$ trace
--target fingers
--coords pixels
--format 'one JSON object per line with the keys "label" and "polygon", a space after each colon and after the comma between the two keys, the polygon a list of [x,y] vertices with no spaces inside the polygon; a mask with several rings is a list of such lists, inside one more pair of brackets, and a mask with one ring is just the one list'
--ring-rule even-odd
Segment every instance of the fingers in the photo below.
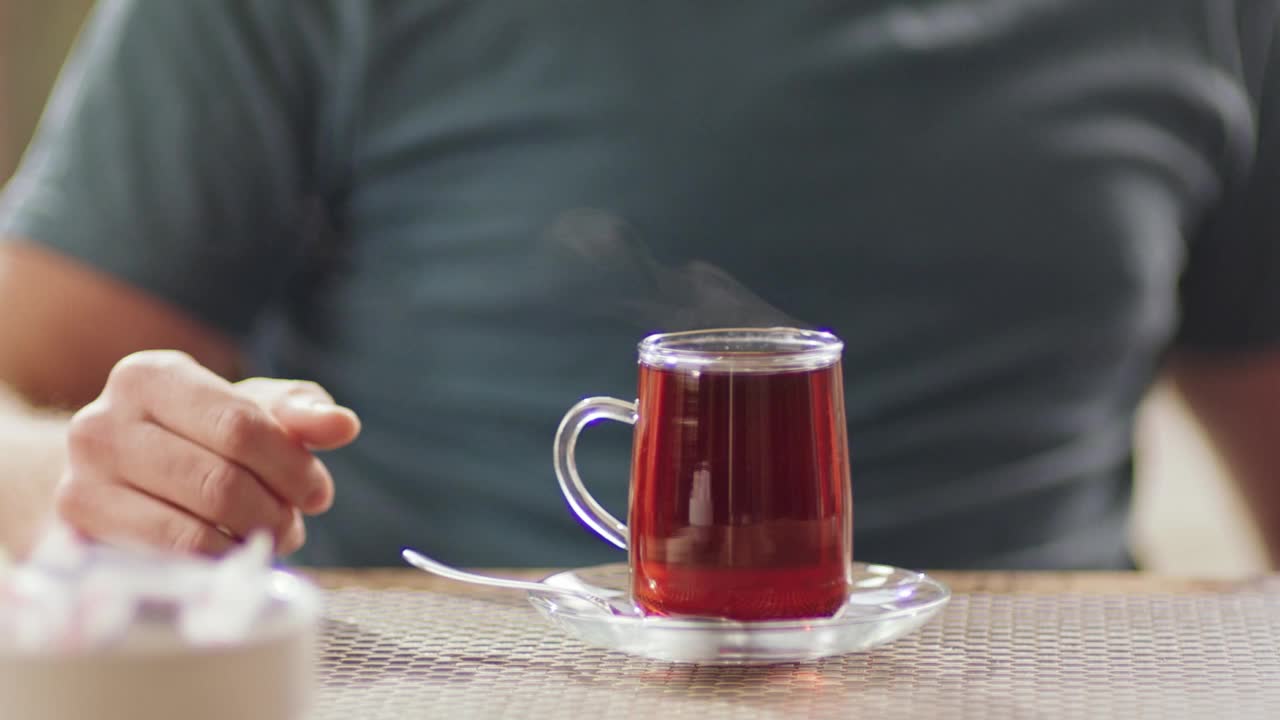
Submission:
{"label": "fingers", "polygon": [[64,482],[56,498],[58,513],[82,534],[94,540],[121,545],[138,544],[185,554],[220,555],[231,549],[236,541],[213,526],[160,500],[133,490],[126,485],[106,482]]}
{"label": "fingers", "polygon": [[141,419],[148,419],[224,458],[234,461],[257,477],[278,497],[308,513],[323,512],[332,501],[332,481],[326,468],[265,409],[251,399],[236,391],[221,378],[178,353],[147,353],[121,362],[112,373],[107,392],[115,401],[134,406]]}
{"label": "fingers", "polygon": [[297,508],[292,508],[291,513],[291,522],[289,528],[277,538],[276,547],[276,555],[286,556],[295,552],[305,544],[306,540],[305,524],[302,514]]}
{"label": "fingers", "polygon": [[293,437],[312,450],[331,450],[347,445],[357,437],[360,431],[360,420],[351,410],[337,405],[330,394],[315,382],[259,378],[252,378],[236,384],[238,390],[252,398],[268,411]]}
{"label": "fingers", "polygon": [[[147,496],[210,527],[229,531],[233,540],[243,538],[256,530],[266,530],[272,535],[278,554],[294,553],[306,540],[300,513],[269,492],[258,478],[239,466],[149,421],[128,423],[112,430],[110,415],[91,405],[73,420],[69,440],[69,468],[62,484],[71,499],[95,496],[97,484],[114,484],[131,493]],[[97,527],[98,521],[108,525],[140,521],[135,516],[114,516],[118,509],[110,504],[81,503],[75,516],[62,518],[78,529]],[[157,530],[164,538],[163,547],[181,547],[192,544],[163,535],[176,530],[172,525]],[[221,540],[214,538],[215,545],[221,546]]]}
{"label": "fingers", "polygon": [[285,399],[298,399],[321,403],[335,404],[334,399],[320,384],[309,381],[256,377],[237,382],[234,386],[238,391],[254,399],[264,406],[268,406]]}
{"label": "fingers", "polygon": [[310,382],[255,379],[232,385],[179,352],[149,351],[128,357],[116,365],[101,396],[74,416],[68,428],[68,470],[58,493],[58,513],[81,534],[106,541],[135,543],[182,552],[219,554],[255,530],[271,532],[279,554],[290,554],[305,543],[304,513],[323,512],[333,501],[333,482],[327,470],[311,450],[333,448],[348,443],[359,433],[359,421],[349,409],[339,407],[322,387]]}
{"label": "fingers", "polygon": [[359,434],[361,427],[358,417],[348,409],[331,404],[295,398],[290,398],[271,407],[270,411],[275,419],[295,438],[311,450],[330,450],[342,447],[352,442]]}
{"label": "fingers", "polygon": [[245,468],[149,421],[130,425],[125,432],[115,467],[123,481],[143,492],[184,510],[214,526],[225,528],[242,539],[257,530],[268,530],[278,543],[294,525],[294,510],[267,490],[259,479]]}

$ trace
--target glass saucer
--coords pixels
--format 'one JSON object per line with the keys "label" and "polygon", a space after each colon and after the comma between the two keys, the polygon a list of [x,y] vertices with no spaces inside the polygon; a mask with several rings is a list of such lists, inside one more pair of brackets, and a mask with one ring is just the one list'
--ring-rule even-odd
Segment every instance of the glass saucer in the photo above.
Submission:
{"label": "glass saucer", "polygon": [[631,602],[628,590],[629,569],[626,564],[610,564],[558,573],[543,580],[547,585],[590,592],[614,604],[616,614],[575,598],[530,593],[529,600],[543,617],[572,637],[592,646],[666,662],[720,665],[748,665],[799,662],[866,650],[897,640],[921,627],[943,608],[951,597],[948,588],[925,574],[882,565],[855,563],[850,570],[853,580],[848,602],[835,616],[810,619],[748,622],[713,619],[644,615]]}

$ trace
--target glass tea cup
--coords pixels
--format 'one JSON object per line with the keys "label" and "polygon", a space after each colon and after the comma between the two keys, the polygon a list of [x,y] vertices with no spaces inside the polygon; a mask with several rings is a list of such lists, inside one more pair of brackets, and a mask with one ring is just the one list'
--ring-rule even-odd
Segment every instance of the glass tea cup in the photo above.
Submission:
{"label": "glass tea cup", "polygon": [[[830,616],[848,599],[852,545],[852,508],[841,362],[843,343],[830,333],[789,328],[705,329],[649,336],[639,344],[638,400],[634,403],[607,397],[591,397],[573,406],[561,423],[555,443],[555,466],[562,490],[577,516],[603,537],[629,553],[631,597],[644,613],[660,615],[689,615],[751,621]],[[574,452],[581,429],[602,418],[634,425],[628,525],[614,518],[588,493],[577,471]]]}

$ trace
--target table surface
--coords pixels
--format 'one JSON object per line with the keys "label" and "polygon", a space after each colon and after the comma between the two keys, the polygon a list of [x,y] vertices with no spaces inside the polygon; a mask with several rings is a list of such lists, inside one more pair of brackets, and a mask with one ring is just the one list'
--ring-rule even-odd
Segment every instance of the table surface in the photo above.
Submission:
{"label": "table surface", "polygon": [[[804,664],[727,668],[657,663],[586,647],[544,623],[520,593],[461,585],[409,570],[307,571],[326,592],[326,617],[322,631],[317,718],[517,717],[698,718],[892,717],[897,718],[1280,718],[1280,578],[1265,577],[1244,581],[1212,581],[1128,573],[930,573],[950,586],[954,597],[943,613],[913,635],[876,650]],[[490,573],[535,579],[551,571],[495,571]]]}

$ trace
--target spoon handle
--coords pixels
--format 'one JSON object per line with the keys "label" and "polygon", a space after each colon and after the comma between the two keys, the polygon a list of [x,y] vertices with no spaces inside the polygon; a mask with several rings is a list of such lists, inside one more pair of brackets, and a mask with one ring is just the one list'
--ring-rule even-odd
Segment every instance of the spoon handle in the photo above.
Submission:
{"label": "spoon handle", "polygon": [[[550,589],[540,583],[504,578],[497,578],[460,570],[439,562],[411,549],[404,549],[401,554],[407,562],[417,568],[432,574],[461,582],[495,587],[538,592],[545,592]],[[573,591],[563,591],[569,594]],[[551,592],[560,592],[555,589]]]}
{"label": "spoon handle", "polygon": [[552,587],[543,583],[525,581],[508,578],[498,578],[460,570],[437,561],[409,548],[404,548],[401,556],[411,565],[428,573],[465,583],[530,592],[548,596],[572,597],[592,604],[611,613],[616,613],[615,609],[605,600],[588,593],[572,589]]}

